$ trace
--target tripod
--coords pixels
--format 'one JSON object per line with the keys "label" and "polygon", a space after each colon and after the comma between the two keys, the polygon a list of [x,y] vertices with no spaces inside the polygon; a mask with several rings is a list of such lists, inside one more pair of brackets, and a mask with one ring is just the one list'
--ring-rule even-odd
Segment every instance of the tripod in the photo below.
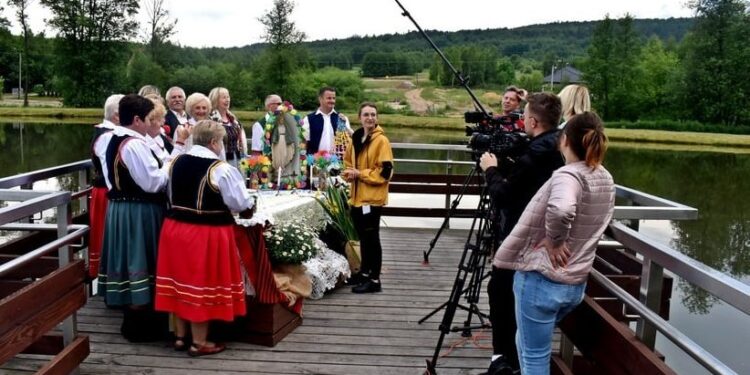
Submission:
{"label": "tripod", "polygon": [[454,214],[461,200],[465,194],[472,179],[479,176],[477,171],[478,169],[476,165],[475,165],[465,179],[462,186],[461,190],[452,202],[450,207],[442,223],[434,237],[429,244],[429,249],[423,253],[423,264],[429,264],[429,256],[436,245],[438,240],[442,233],[448,226],[449,220]]}
{"label": "tripod", "polygon": [[[435,367],[442,348],[445,336],[451,332],[461,331],[463,337],[470,337],[473,329],[491,327],[484,321],[490,317],[479,310],[478,304],[483,281],[490,275],[485,270],[488,258],[495,246],[492,225],[492,214],[490,198],[487,193],[487,184],[483,183],[482,192],[463,251],[449,299],[424,317],[417,323],[421,324],[442,309],[445,309],[442,321],[439,326],[440,335],[431,361],[427,360],[427,374],[436,374]],[[453,320],[458,309],[469,312],[463,326],[457,327],[451,327]],[[480,324],[472,325],[473,315],[478,318]],[[477,167],[474,167],[470,176],[477,174]],[[467,304],[462,304],[460,300],[462,296],[466,299]]]}

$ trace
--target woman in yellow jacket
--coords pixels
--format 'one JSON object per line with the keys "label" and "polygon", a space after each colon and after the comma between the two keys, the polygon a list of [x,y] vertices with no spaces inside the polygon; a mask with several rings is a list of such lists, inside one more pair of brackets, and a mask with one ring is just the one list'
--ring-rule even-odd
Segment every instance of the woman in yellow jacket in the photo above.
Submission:
{"label": "woman in yellow jacket", "polygon": [[351,195],[349,201],[353,222],[359,236],[361,245],[362,261],[360,274],[356,275],[351,279],[359,284],[351,290],[355,293],[372,293],[381,291],[380,274],[382,259],[382,249],[379,236],[379,229],[382,207],[388,203],[388,185],[393,175],[393,156],[390,143],[383,130],[378,124],[377,113],[377,107],[371,103],[363,103],[359,110],[359,117],[362,127],[353,133],[351,144],[346,149],[344,159],[345,167],[342,176],[351,183]]}

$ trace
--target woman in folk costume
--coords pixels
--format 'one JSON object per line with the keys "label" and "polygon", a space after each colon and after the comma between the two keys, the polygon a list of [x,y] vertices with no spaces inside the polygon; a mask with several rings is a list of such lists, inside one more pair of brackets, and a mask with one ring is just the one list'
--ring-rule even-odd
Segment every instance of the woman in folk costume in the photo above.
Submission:
{"label": "woman in folk costume", "polygon": [[[149,116],[155,106],[149,99],[135,95],[127,95],[120,100],[118,109],[121,125],[114,130],[106,150],[107,179],[111,187],[107,194],[109,201],[106,216],[99,279],[105,302],[109,307],[123,307],[125,313],[121,330],[124,337],[131,341],[152,341],[161,339],[166,332],[166,318],[154,314],[152,309],[154,280],[159,233],[166,208],[166,197],[163,192],[167,182],[167,175],[161,168],[160,162],[147,145],[145,138],[150,127]],[[178,131],[178,139],[184,141],[189,135],[185,129]]]}
{"label": "woman in folk costume", "polygon": [[[231,212],[239,212],[242,217],[251,217],[254,203],[246,189],[244,179],[238,170],[219,158],[224,149],[223,142],[226,132],[222,124],[209,120],[203,120],[192,128],[193,146],[189,152],[174,159],[169,166],[169,185],[167,191],[172,204],[161,232],[157,274],[155,308],[159,311],[172,312],[176,317],[174,349],[187,350],[190,356],[213,355],[226,349],[223,345],[207,341],[208,329],[211,320],[233,321],[234,317],[244,315],[246,311],[245,292],[240,265],[240,260],[233,229],[234,219]],[[192,345],[187,343],[188,325],[192,334]]]}
{"label": "woman in folk costume", "polygon": [[104,118],[102,123],[95,126],[95,131],[91,145],[91,158],[94,169],[94,174],[92,182],[93,187],[91,195],[89,213],[90,225],[88,253],[89,259],[88,275],[92,280],[98,276],[106,213],[108,202],[107,196],[108,188],[106,181],[105,153],[112,135],[111,133],[119,123],[119,116],[118,109],[120,99],[125,96],[121,94],[116,94],[107,98],[104,107]]}

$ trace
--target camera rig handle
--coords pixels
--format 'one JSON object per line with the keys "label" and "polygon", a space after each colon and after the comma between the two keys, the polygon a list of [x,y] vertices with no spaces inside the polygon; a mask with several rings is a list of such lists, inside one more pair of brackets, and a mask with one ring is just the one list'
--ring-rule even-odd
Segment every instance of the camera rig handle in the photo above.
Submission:
{"label": "camera rig handle", "polygon": [[399,0],[394,0],[402,10],[402,15],[410,19],[411,22],[415,25],[417,29],[452,71],[462,86],[466,89],[472,100],[476,109],[484,114],[485,117],[489,117],[489,115],[468,85],[468,79],[463,76],[451,63],[441,50],[439,48],[425,32],[411,15],[404,7]]}

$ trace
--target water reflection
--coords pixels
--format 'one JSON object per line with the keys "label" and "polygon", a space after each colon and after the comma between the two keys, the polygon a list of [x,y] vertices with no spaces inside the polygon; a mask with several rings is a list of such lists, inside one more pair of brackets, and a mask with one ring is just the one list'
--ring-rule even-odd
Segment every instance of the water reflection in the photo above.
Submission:
{"label": "water reflection", "polygon": [[[674,232],[671,245],[683,253],[708,265],[740,279],[750,274],[750,219],[748,215],[750,203],[744,196],[750,189],[750,179],[742,178],[750,166],[750,155],[692,152],[680,152],[615,148],[608,156],[607,165],[618,183],[691,206],[699,209],[699,220],[671,222]],[[715,301],[709,294],[685,282],[679,282],[684,297],[683,304],[693,313],[707,314]]]}
{"label": "water reflection", "polygon": [[84,159],[88,157],[89,149],[89,144],[93,131],[91,127],[78,124],[68,124],[4,123],[0,123],[0,146],[4,150],[0,155],[0,177],[54,166]]}

